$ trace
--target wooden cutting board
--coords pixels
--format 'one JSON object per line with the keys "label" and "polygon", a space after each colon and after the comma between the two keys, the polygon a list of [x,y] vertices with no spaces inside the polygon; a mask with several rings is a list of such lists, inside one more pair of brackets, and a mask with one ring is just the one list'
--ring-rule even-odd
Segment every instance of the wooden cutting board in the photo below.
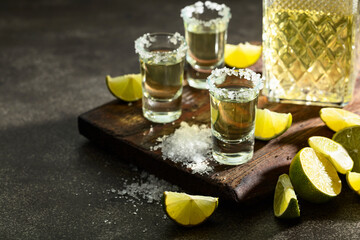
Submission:
{"label": "wooden cutting board", "polygon": [[[208,175],[191,174],[191,170],[178,163],[163,159],[160,151],[150,151],[150,147],[155,145],[157,138],[174,132],[179,126],[181,121],[185,121],[190,124],[206,124],[210,126],[210,118],[209,95],[207,90],[198,90],[184,85],[183,94],[183,112],[181,118],[172,124],[158,124],[147,121],[142,115],[141,100],[130,105],[128,103],[117,100],[112,101],[80,115],[78,119],[78,127],[80,134],[102,146],[115,152],[121,160],[126,160],[156,175],[182,187],[186,191],[191,193],[215,196],[239,202],[244,202],[265,196],[273,193],[278,176],[283,173],[288,173],[289,165],[292,159],[300,149],[307,146],[307,139],[311,136],[318,135],[332,138],[333,132],[326,127],[319,117],[319,111],[322,107],[286,104],[268,103],[265,97],[259,97],[259,108],[268,108],[277,112],[291,112],[293,116],[293,123],[290,129],[283,135],[270,141],[256,141],[254,156],[250,162],[239,166],[225,166],[212,161],[211,164],[215,171]],[[345,109],[360,114],[360,81],[357,82],[353,100]],[[262,66],[261,60],[251,68],[260,73]]]}

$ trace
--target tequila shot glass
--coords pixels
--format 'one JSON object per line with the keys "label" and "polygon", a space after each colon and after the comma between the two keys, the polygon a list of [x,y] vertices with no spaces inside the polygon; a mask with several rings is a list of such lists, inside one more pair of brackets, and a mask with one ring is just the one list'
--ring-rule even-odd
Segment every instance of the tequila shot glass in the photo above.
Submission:
{"label": "tequila shot glass", "polygon": [[135,40],[135,51],[139,54],[140,68],[142,79],[142,89],[143,93],[142,104],[143,113],[144,117],[153,122],[162,123],[172,122],[180,117],[182,112],[181,107],[185,59],[187,48],[185,38],[178,33],[147,33]]}
{"label": "tequila shot glass", "polygon": [[213,69],[221,67],[224,65],[224,49],[226,44],[228,23],[231,17],[230,8],[225,5],[207,1],[204,3],[199,1],[192,5],[187,6],[181,10],[181,16],[183,19],[185,30],[185,36],[188,46],[189,46],[186,58],[188,64],[187,79],[190,86],[199,89],[207,89],[206,79],[210,74]]}
{"label": "tequila shot glass", "polygon": [[259,92],[262,88],[263,84],[263,80],[260,75],[249,69],[241,69],[237,70],[233,69],[223,68],[213,70],[207,81],[209,87],[211,111],[211,124],[213,144],[213,155],[214,159],[223,164],[230,165],[239,165],[247,162],[253,157],[255,118]]}

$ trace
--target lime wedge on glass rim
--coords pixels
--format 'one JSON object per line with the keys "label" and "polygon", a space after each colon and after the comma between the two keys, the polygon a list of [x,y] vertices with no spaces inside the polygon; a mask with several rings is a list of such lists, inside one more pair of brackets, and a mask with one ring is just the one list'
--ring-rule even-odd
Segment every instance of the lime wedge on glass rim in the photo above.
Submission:
{"label": "lime wedge on glass rim", "polygon": [[314,150],[311,148],[307,147],[300,150],[292,160],[289,170],[289,177],[296,193],[302,198],[311,202],[316,203],[326,202],[340,194],[342,186],[341,181],[334,166],[326,159],[322,157],[318,157]]}
{"label": "lime wedge on glass rim", "polygon": [[106,78],[106,84],[110,92],[117,98],[128,102],[135,101],[136,101],[142,98],[142,91],[141,74],[129,74],[125,75],[112,78],[109,74]]}
{"label": "lime wedge on glass rim", "polygon": [[320,155],[330,161],[338,172],[342,174],[346,174],[347,172],[352,170],[354,162],[353,161],[345,149],[338,143],[328,138],[320,136],[313,136],[308,139],[308,142],[310,146],[314,149],[318,156],[319,155]]}
{"label": "lime wedge on glass rim", "polygon": [[287,174],[283,174],[279,176],[275,190],[273,207],[274,211],[274,215],[279,218],[295,218],[300,217],[300,211],[297,198],[289,177]]}
{"label": "lime wedge on glass rim", "polygon": [[334,134],[333,139],[336,142],[341,144],[346,150],[352,159],[354,163],[354,166],[352,170],[354,172],[359,172],[360,174],[360,126],[355,126],[347,128],[341,130]]}
{"label": "lime wedge on glass rim", "polygon": [[210,217],[216,209],[218,205],[218,198],[206,196],[191,195],[183,193],[164,191],[164,208],[166,213],[172,220],[181,225],[186,226],[194,226],[200,224]]}

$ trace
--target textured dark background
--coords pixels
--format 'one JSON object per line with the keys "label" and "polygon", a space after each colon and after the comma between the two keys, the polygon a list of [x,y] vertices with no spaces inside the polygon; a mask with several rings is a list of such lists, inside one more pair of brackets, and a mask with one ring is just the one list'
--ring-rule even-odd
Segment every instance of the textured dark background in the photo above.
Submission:
{"label": "textured dark background", "polygon": [[[359,197],[350,191],[343,179],[343,191],[339,197],[327,204],[315,205],[301,201],[302,216],[299,221],[279,221],[272,216],[272,196],[248,206],[221,203],[219,208],[208,222],[196,228],[182,228],[165,218],[160,205],[137,201],[138,215],[133,214],[135,207],[128,200],[111,198],[105,191],[112,188],[122,189],[123,181],[137,179],[141,173],[133,171],[120,157],[99,148],[78,134],[76,120],[78,115],[113,99],[106,88],[104,79],[107,74],[115,76],[140,71],[132,42],[145,32],[166,31],[183,33],[182,21],[179,15],[180,9],[193,1],[87,1],[58,0],[50,1],[22,1],[0,0],[0,239],[7,239],[291,239],[339,239],[360,238],[360,210]],[[262,5],[260,0],[244,1],[224,2],[231,7],[233,17],[230,22],[228,42],[261,41],[261,27]]]}

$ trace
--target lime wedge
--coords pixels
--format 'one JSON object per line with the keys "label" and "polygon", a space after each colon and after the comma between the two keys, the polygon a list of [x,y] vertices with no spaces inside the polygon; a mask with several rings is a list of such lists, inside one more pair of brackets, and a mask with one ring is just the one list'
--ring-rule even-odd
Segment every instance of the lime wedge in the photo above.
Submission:
{"label": "lime wedge", "polygon": [[247,42],[245,44],[241,43],[237,45],[227,44],[226,44],[225,48],[224,59],[225,63],[230,67],[243,68],[250,66],[257,62],[261,55],[262,51],[262,47],[258,45],[254,45]]}
{"label": "lime wedge", "polygon": [[345,149],[338,143],[328,138],[319,136],[313,136],[308,139],[308,142],[310,146],[311,147],[316,151],[317,155],[321,155],[323,157],[327,159],[332,163],[335,168],[339,173],[346,174],[347,171],[351,171],[353,167],[353,161]]}
{"label": "lime wedge", "polygon": [[320,117],[327,126],[332,130],[336,132],[340,130],[351,126],[360,125],[360,116],[356,114],[343,109],[333,108],[322,108],[320,111]]}
{"label": "lime wedge", "polygon": [[354,163],[354,166],[352,170],[354,172],[359,172],[360,174],[360,126],[354,126],[352,127],[346,128],[337,132],[333,137],[333,140],[339,143],[345,148],[352,159]]}
{"label": "lime wedge", "polygon": [[282,134],[291,126],[292,122],[292,117],[291,113],[279,113],[273,112],[267,109],[258,109],[256,110],[255,133],[255,138],[261,140],[269,140],[274,138]]}
{"label": "lime wedge", "polygon": [[183,193],[164,191],[164,205],[166,214],[173,220],[177,223],[184,226],[194,226],[199,224],[203,222],[213,214],[218,205],[218,198],[203,196],[187,195],[189,194]]}
{"label": "lime wedge", "polygon": [[312,148],[306,147],[299,151],[292,160],[289,171],[289,175],[295,191],[300,197],[311,202],[318,203],[325,202],[337,196],[341,191],[341,181],[334,167],[327,159],[317,156],[315,152]]}
{"label": "lime wedge", "polygon": [[106,78],[106,83],[109,90],[115,97],[128,102],[134,101],[138,100],[142,98],[142,93],[141,74],[127,74],[129,75],[125,75],[117,77],[112,78],[109,74]]}
{"label": "lime wedge", "polygon": [[273,207],[275,216],[281,218],[295,218],[300,217],[300,211],[297,198],[289,177],[287,174],[283,174],[279,176],[275,190]]}
{"label": "lime wedge", "polygon": [[348,184],[350,188],[358,194],[360,195],[360,173],[352,172],[349,171],[346,175],[346,179]]}

